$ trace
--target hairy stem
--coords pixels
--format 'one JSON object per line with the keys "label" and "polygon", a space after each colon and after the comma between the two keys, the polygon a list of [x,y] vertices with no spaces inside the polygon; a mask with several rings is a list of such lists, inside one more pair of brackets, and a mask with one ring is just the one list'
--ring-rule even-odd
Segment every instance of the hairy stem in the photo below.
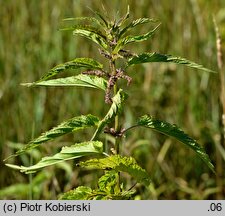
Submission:
{"label": "hairy stem", "polygon": [[[110,63],[110,66],[112,74],[113,75],[115,76],[116,75],[116,71],[115,62],[113,59]],[[116,132],[119,130],[119,117],[118,113],[115,117],[114,127]],[[118,138],[115,138],[115,148],[116,154],[120,154],[119,143]],[[117,83],[115,83],[113,91],[113,92],[114,97],[117,93],[118,89]]]}
{"label": "hairy stem", "polygon": [[[115,60],[111,60],[110,62],[111,74],[115,76],[116,76],[117,71],[116,70]],[[117,137],[115,137],[115,152],[116,154],[120,154],[120,147],[119,138]],[[119,129],[119,117],[118,113],[115,117],[114,126],[116,133]],[[113,92],[114,97],[117,93],[118,89],[117,83],[115,83],[113,91]],[[120,172],[118,172],[118,176],[117,187],[118,187],[120,191],[121,190],[120,185]]]}

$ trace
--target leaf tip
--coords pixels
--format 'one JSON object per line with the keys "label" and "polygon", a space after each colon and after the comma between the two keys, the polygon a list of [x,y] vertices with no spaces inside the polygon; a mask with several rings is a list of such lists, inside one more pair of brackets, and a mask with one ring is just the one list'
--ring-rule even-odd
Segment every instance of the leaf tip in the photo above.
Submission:
{"label": "leaf tip", "polygon": [[34,81],[33,83],[22,83],[19,85],[27,87],[31,87],[35,86],[35,85]]}
{"label": "leaf tip", "polygon": [[21,167],[13,164],[5,164],[6,166],[14,169],[21,170]]}

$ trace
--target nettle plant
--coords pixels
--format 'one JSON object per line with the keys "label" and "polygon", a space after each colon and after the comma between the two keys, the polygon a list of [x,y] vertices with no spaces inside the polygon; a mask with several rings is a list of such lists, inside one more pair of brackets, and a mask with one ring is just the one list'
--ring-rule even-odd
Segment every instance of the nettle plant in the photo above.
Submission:
{"label": "nettle plant", "polygon": [[[104,103],[110,107],[104,117],[99,118],[90,114],[78,116],[71,119],[67,120],[31,141],[23,148],[16,152],[13,156],[17,156],[41,145],[60,136],[95,126],[96,129],[92,137],[86,141],[69,146],[63,147],[60,152],[52,156],[44,157],[36,164],[28,167],[9,164],[5,164],[8,166],[26,173],[31,173],[48,166],[73,159],[82,158],[82,161],[78,163],[78,167],[103,170],[103,175],[99,178],[96,189],[84,186],[80,186],[72,190],[61,195],[60,199],[81,199],[85,200],[94,199],[130,199],[134,196],[136,183],[140,183],[148,186],[151,181],[149,174],[142,168],[141,168],[133,157],[125,156],[121,150],[122,140],[128,131],[140,127],[153,130],[176,139],[190,148],[203,160],[210,169],[214,172],[214,167],[205,151],[195,140],[191,138],[175,125],[167,122],[156,119],[149,115],[144,115],[137,119],[136,124],[126,128],[122,127],[123,123],[120,120],[125,103],[128,98],[128,94],[118,86],[118,80],[123,79],[127,81],[127,85],[131,86],[132,78],[127,74],[127,69],[134,65],[145,63],[158,62],[170,62],[187,66],[205,71],[213,72],[200,65],[183,58],[166,55],[153,52],[136,54],[124,48],[129,44],[144,41],[152,37],[159,25],[153,29],[144,34],[134,36],[127,34],[135,27],[149,23],[155,23],[154,19],[142,18],[133,21],[129,21],[129,7],[127,13],[121,19],[110,21],[98,12],[95,12],[95,17],[83,17],[66,19],[65,21],[75,22],[75,25],[62,29],[72,31],[75,36],[82,36],[89,39],[99,45],[99,53],[104,57],[104,61],[108,63],[107,68],[104,68],[103,64],[91,58],[77,58],[54,67],[36,82],[23,84],[28,87],[45,86],[63,86],[84,87],[101,90],[105,92]],[[121,172],[128,173],[136,182],[131,188],[126,189],[121,180]],[[55,79],[54,77],[68,69],[76,70],[81,68],[84,71],[78,75]],[[110,134],[113,138],[113,148],[108,145],[104,145],[101,140],[102,134]],[[122,66],[118,67],[118,60]]]}

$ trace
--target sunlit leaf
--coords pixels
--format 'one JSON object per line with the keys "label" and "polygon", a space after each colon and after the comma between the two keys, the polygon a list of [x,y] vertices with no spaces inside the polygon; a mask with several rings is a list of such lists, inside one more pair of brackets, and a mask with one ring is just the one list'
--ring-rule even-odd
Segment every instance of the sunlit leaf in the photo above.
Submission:
{"label": "sunlit leaf", "polygon": [[100,189],[93,190],[89,187],[83,186],[81,186],[69,191],[63,194],[59,199],[62,200],[125,200],[130,199],[135,192],[135,191],[132,190],[128,191],[124,191],[114,194],[108,194],[107,192],[99,190]]}
{"label": "sunlit leaf", "polygon": [[73,35],[78,35],[83,36],[91,40],[99,45],[105,49],[107,49],[108,46],[107,43],[105,36],[96,29],[92,28],[94,27],[82,26],[80,26],[76,28],[73,31]]}
{"label": "sunlit leaf", "polygon": [[112,99],[113,102],[108,112],[103,119],[99,122],[98,127],[95,133],[92,138],[92,140],[95,140],[106,125],[111,122],[114,117],[120,112],[121,112],[123,103],[126,98],[127,98],[127,95],[121,88],[117,93]]}
{"label": "sunlit leaf", "polygon": [[107,171],[98,181],[99,190],[104,191],[105,191],[110,194],[115,194],[120,192],[120,190],[118,186],[118,176],[119,178],[118,172],[117,172],[113,170],[111,171]]}
{"label": "sunlit leaf", "polygon": [[210,160],[209,156],[207,155],[205,151],[195,140],[191,138],[186,134],[179,128],[175,125],[173,125],[167,122],[159,120],[154,119],[150,116],[146,115],[140,118],[138,122],[138,125],[146,127],[152,129],[156,131],[172,137],[178,140],[183,143],[190,148],[194,150],[194,151],[207,165],[213,172],[215,172],[214,167]]}
{"label": "sunlit leaf", "polygon": [[118,172],[125,172],[129,174],[139,182],[145,184],[145,185],[149,185],[151,180],[147,172],[138,165],[134,158],[130,157],[123,157],[119,155],[112,155],[114,156],[105,157],[107,158],[97,159],[98,158],[87,160],[89,161],[81,162],[79,166],[84,167],[96,169],[101,169],[105,170],[112,169]]}
{"label": "sunlit leaf", "polygon": [[80,186],[73,190],[71,190],[65,193],[61,196],[60,196],[59,200],[89,200],[92,195],[92,189],[89,187],[84,186]]}
{"label": "sunlit leaf", "polygon": [[14,164],[6,164],[6,166],[11,167],[11,168],[20,170],[21,172],[25,172],[26,174],[35,172],[40,169],[42,168],[65,161],[90,155],[98,154],[102,154],[103,150],[103,143],[98,141],[90,141],[88,142],[78,143],[68,147],[63,147],[61,151],[53,156],[43,157],[38,163],[34,165],[29,167],[13,165]]}
{"label": "sunlit leaf", "polygon": [[14,156],[24,153],[24,152],[32,149],[35,148],[43,143],[56,138],[72,132],[90,127],[96,126],[99,122],[99,119],[95,116],[88,114],[90,115],[84,116],[84,115],[76,117],[73,118],[66,121],[65,121],[59,125],[44,133],[35,139],[31,141],[24,147],[18,151],[17,151],[15,155],[11,155]]}
{"label": "sunlit leaf", "polygon": [[168,55],[160,54],[155,52],[153,53],[146,53],[140,54],[136,56],[132,57],[128,60],[127,66],[128,66],[145,63],[154,62],[169,62],[179,64],[198,69],[209,72],[215,72],[211,70],[204,67],[203,66],[196,63],[188,60],[184,58],[172,56],[173,55]]}
{"label": "sunlit leaf", "polygon": [[30,87],[39,86],[57,86],[68,87],[73,86],[82,87],[97,88],[95,89],[105,90],[107,86],[107,82],[104,78],[95,76],[80,74],[78,74],[80,75],[63,78],[54,79],[43,81],[31,83],[26,83],[22,84],[22,85]]}

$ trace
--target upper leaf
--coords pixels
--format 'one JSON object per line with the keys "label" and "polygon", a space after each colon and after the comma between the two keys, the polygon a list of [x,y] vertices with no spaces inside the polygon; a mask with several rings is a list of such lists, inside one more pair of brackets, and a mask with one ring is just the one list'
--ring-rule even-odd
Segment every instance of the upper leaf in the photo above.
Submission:
{"label": "upper leaf", "polygon": [[146,18],[140,18],[138,19],[133,21],[121,30],[119,36],[120,37],[126,33],[133,28],[141,24],[143,24],[151,22],[155,22],[155,21],[154,19]]}
{"label": "upper leaf", "polygon": [[11,155],[14,156],[16,156],[21,154],[38,146],[43,143],[56,138],[72,132],[90,127],[96,126],[99,122],[99,119],[95,116],[88,114],[90,115],[84,116],[84,115],[76,117],[75,117],[64,122],[48,131],[42,134],[42,135],[31,141],[24,147],[18,151],[17,151],[15,155]]}
{"label": "upper leaf", "polygon": [[127,36],[123,38],[121,38],[118,42],[118,43],[113,51],[114,52],[116,53],[126,45],[133,42],[140,42],[144,41],[148,39],[154,34],[156,30],[159,26],[159,25],[154,28],[154,29],[150,31],[145,34],[136,36]]}
{"label": "upper leaf", "polygon": [[210,160],[209,156],[207,155],[205,151],[195,140],[191,138],[186,134],[179,128],[175,125],[173,125],[167,122],[159,120],[154,119],[151,117],[147,115],[140,117],[139,122],[138,120],[138,125],[150,128],[154,130],[164,134],[168,136],[170,136],[178,140],[194,150],[197,155],[205,162],[210,169],[214,172],[214,167]]}
{"label": "upper leaf", "polygon": [[102,26],[101,22],[97,19],[93,17],[77,17],[73,18],[74,17],[70,18],[66,18],[62,20],[65,21],[73,21],[78,22],[76,21],[80,22],[84,21],[91,22],[93,26],[94,25],[98,25],[100,27]]}
{"label": "upper leaf", "polygon": [[107,82],[104,78],[95,76],[80,74],[76,76],[74,76],[63,78],[53,79],[44,81],[40,81],[32,83],[26,83],[22,84],[22,85],[30,87],[37,86],[65,86],[63,87],[76,86],[83,87],[96,88],[105,91],[107,86]]}
{"label": "upper leaf", "polygon": [[104,17],[101,13],[97,11],[93,11],[97,17],[98,17],[100,22],[101,22],[102,26],[109,27],[109,23],[107,19],[106,21],[106,17],[105,19]]}
{"label": "upper leaf", "polygon": [[122,106],[124,101],[127,97],[127,95],[121,88],[117,93],[112,99],[113,102],[108,112],[104,118],[99,122],[98,127],[95,133],[92,138],[92,140],[95,140],[98,136],[105,126],[106,124],[110,123],[115,116],[122,110]]}
{"label": "upper leaf", "polygon": [[137,180],[137,181],[146,185],[149,185],[151,180],[147,172],[138,165],[134,158],[130,157],[123,157],[119,155],[114,155],[106,158],[100,159],[91,159],[87,161],[83,162],[80,163],[80,166],[89,168],[98,169],[112,169],[118,172],[126,172],[128,173]]}
{"label": "upper leaf", "polygon": [[140,54],[136,56],[130,58],[127,63],[127,67],[132,65],[145,63],[154,62],[170,62],[178,64],[182,64],[190,67],[202,70],[209,72],[215,72],[211,70],[204,67],[203,66],[196,63],[188,60],[184,58],[172,56],[173,55],[168,55],[160,54],[155,52],[153,53],[146,53]]}
{"label": "upper leaf", "polygon": [[66,30],[73,31],[73,35],[79,35],[87,38],[91,40],[99,45],[104,49],[107,49],[108,46],[106,37],[99,29],[92,26],[86,25],[74,25],[76,26],[68,27],[60,30]]}
{"label": "upper leaf", "polygon": [[103,150],[103,143],[98,141],[91,141],[87,142],[79,143],[73,145],[69,147],[63,147],[61,151],[53,156],[45,157],[41,159],[38,163],[34,165],[29,167],[13,165],[14,164],[6,164],[6,166],[16,169],[20,170],[21,172],[25,172],[26,174],[36,172],[37,170],[54,164],[73,159],[94,154],[102,154]]}
{"label": "upper leaf", "polygon": [[47,80],[67,69],[75,69],[82,68],[93,69],[97,69],[101,70],[103,67],[103,65],[97,61],[91,58],[77,58],[71,61],[65,62],[67,63],[60,64],[51,69],[50,71],[40,78],[41,79],[36,82],[38,82]]}
{"label": "upper leaf", "polygon": [[124,22],[129,18],[130,14],[130,9],[129,4],[127,8],[127,13],[120,19],[117,21],[116,26],[119,26],[123,25]]}

